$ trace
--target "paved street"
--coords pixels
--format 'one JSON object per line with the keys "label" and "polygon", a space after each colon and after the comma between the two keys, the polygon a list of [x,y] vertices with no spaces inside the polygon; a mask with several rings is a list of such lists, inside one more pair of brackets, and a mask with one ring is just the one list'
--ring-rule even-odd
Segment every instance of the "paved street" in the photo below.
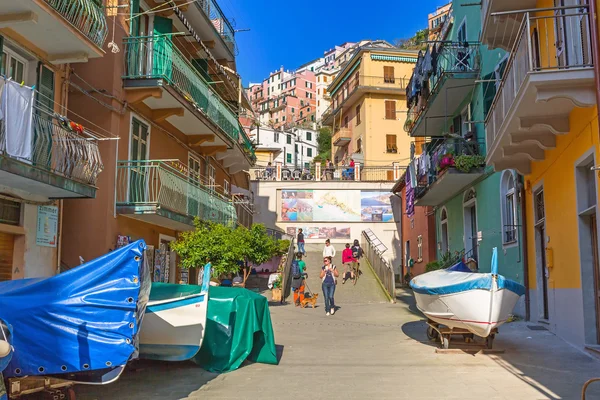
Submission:
{"label": "paved street", "polygon": [[[336,300],[340,308],[334,316],[325,316],[321,300],[318,309],[302,309],[289,305],[271,307],[275,336],[281,355],[280,366],[249,364],[231,373],[219,375],[206,372],[191,363],[170,363],[148,362],[138,363],[138,370],[128,371],[114,384],[103,387],[78,387],[78,399],[159,399],[164,400],[187,399],[279,399],[283,398],[330,399],[512,399],[579,399],[582,385],[589,377],[600,376],[600,361],[568,345],[548,332],[531,330],[526,322],[513,322],[502,327],[495,343],[496,348],[506,350],[504,354],[487,355],[449,354],[435,354],[436,344],[428,341],[425,335],[425,325],[414,305],[410,291],[399,291],[396,305],[386,302],[371,272],[366,268],[356,287],[338,284]],[[321,258],[318,250],[308,258],[309,286],[314,291],[320,289],[316,275]],[[600,386],[589,392],[589,398],[600,398]]]}

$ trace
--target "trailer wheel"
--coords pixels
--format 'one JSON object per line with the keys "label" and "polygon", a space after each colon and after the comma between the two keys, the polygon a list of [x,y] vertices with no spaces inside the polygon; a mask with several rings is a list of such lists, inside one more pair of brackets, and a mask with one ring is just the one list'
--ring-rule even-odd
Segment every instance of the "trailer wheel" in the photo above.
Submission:
{"label": "trailer wheel", "polygon": [[487,349],[492,349],[493,347],[493,343],[495,336],[496,335],[490,334],[486,339],[486,345]]}
{"label": "trailer wheel", "polygon": [[437,331],[433,328],[430,326],[428,326],[426,330],[427,336],[429,340],[437,340],[437,339],[439,335]]}
{"label": "trailer wheel", "polygon": [[442,335],[441,340],[441,345],[443,349],[448,349],[449,347],[449,342],[450,336],[448,335]]}

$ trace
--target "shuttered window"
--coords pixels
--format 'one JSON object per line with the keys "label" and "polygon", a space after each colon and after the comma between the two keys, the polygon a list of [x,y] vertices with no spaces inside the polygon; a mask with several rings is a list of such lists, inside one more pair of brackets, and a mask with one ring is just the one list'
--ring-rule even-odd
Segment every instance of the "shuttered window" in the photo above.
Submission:
{"label": "shuttered window", "polygon": [[397,153],[396,135],[386,135],[386,152],[389,153]]}
{"label": "shuttered window", "polygon": [[0,281],[12,280],[13,257],[14,247],[14,235],[2,232],[0,232]]}
{"label": "shuttered window", "polygon": [[387,100],[385,102],[385,119],[389,119],[394,120],[396,119],[396,102]]}
{"label": "shuttered window", "polygon": [[21,203],[5,199],[0,199],[0,224],[4,224],[13,225],[17,226],[20,225],[21,209]]}
{"label": "shuttered window", "polygon": [[38,73],[38,83],[37,104],[42,114],[40,114],[50,118],[54,112],[54,103],[55,87],[54,72],[44,65],[40,63]]}
{"label": "shuttered window", "polygon": [[387,83],[393,83],[395,82],[394,73],[394,67],[392,66],[384,66],[384,82]]}
{"label": "shuttered window", "polygon": [[361,117],[360,113],[361,107],[362,106],[358,105],[356,107],[356,124],[357,126],[361,124]]}

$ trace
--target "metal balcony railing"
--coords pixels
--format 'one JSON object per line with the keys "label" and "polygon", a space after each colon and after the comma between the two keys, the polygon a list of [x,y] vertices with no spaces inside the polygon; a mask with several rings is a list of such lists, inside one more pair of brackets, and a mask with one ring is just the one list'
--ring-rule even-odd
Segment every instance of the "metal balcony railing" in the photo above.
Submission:
{"label": "metal balcony railing", "polygon": [[117,161],[117,195],[116,202],[117,206],[157,206],[179,214],[228,225],[235,224],[237,220],[236,208],[230,198],[220,195],[212,188],[191,177],[175,166],[182,164],[177,160],[143,160],[139,161]]}
{"label": "metal balcony railing", "polygon": [[383,287],[390,297],[392,302],[395,302],[395,274],[393,266],[390,263],[383,255],[388,249],[369,228],[362,232],[361,246],[364,251],[364,257],[367,259],[373,270],[378,277]]}
{"label": "metal balcony railing", "polygon": [[217,31],[225,42],[232,53],[235,54],[236,50],[235,31],[230,22],[225,16],[216,1],[212,0],[199,0],[195,3],[198,8],[202,10],[209,19]]}
{"label": "metal balcony railing", "polygon": [[[14,158],[20,161],[61,176],[89,185],[96,186],[98,174],[103,170],[103,166],[98,146],[97,140],[89,136],[81,135],[58,123],[56,118],[35,107],[33,118],[33,138],[31,159]],[[0,155],[13,158],[6,151],[6,131],[4,121],[0,121]]]}
{"label": "metal balcony railing", "polygon": [[336,113],[342,105],[343,106],[347,99],[360,87],[372,87],[392,89],[398,89],[402,90],[406,89],[409,79],[401,77],[387,76],[378,76],[356,75],[350,79],[331,93],[331,97],[333,100],[332,110]]}
{"label": "metal balcony railing", "polygon": [[185,98],[203,112],[231,138],[236,142],[240,138],[240,132],[239,123],[235,114],[211,87],[191,63],[175,45],[169,35],[137,37],[129,37],[124,39],[125,49],[125,74],[122,79],[164,79],[166,83],[174,88]]}
{"label": "metal balcony railing", "polygon": [[554,11],[550,11],[551,15],[541,12],[535,13],[525,12],[517,38],[514,44],[501,81],[486,120],[487,143],[490,147],[495,141],[500,130],[528,74],[549,71],[564,71],[568,70],[593,67],[590,37],[590,16],[588,6],[579,6],[575,7],[560,7]]}
{"label": "metal balcony railing", "polygon": [[[457,168],[456,162],[463,156],[469,157],[472,168],[479,168],[484,166],[485,160],[485,141],[470,141],[460,138],[443,138],[441,139],[433,139],[425,144],[425,152],[416,160],[418,186],[416,192],[418,198],[422,196],[427,190],[429,186],[436,182],[449,168]],[[471,171],[460,171],[465,173]]]}
{"label": "metal balcony railing", "polygon": [[91,0],[43,0],[61,15],[75,28],[99,47],[102,48],[108,34],[108,28],[105,15],[101,7]]}
{"label": "metal balcony railing", "polygon": [[339,165],[330,167],[320,166],[318,168],[313,164],[308,168],[304,168],[300,166],[288,165],[281,165],[281,171],[279,176],[277,166],[261,166],[250,169],[250,180],[293,181],[341,181],[384,182],[394,182],[399,174],[398,170],[391,166],[356,166],[353,168],[349,166]]}

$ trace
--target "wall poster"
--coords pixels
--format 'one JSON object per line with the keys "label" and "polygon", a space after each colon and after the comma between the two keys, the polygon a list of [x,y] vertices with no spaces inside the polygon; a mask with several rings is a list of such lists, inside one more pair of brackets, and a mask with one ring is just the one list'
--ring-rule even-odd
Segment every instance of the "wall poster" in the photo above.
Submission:
{"label": "wall poster", "polygon": [[58,206],[38,206],[37,230],[36,237],[36,243],[38,246],[51,247],[57,247],[58,212]]}
{"label": "wall poster", "polygon": [[296,227],[287,227],[286,233],[295,237],[297,235],[298,229],[302,229],[306,239],[346,239],[351,240],[351,227],[326,227],[304,226],[298,226]]}

